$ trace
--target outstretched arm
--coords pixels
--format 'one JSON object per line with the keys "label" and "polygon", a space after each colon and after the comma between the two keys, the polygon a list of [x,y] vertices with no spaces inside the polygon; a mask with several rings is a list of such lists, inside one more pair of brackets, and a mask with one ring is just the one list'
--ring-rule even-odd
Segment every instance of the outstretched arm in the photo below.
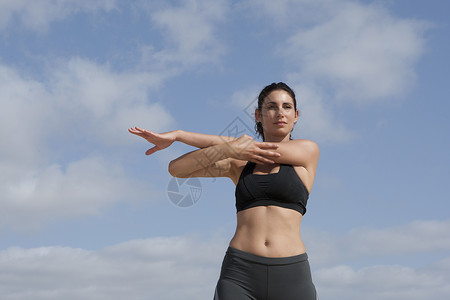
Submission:
{"label": "outstretched arm", "polygon": [[176,140],[183,143],[199,148],[203,148],[217,145],[233,141],[238,138],[225,136],[205,134],[185,131],[181,130],[176,130]]}
{"label": "outstretched arm", "polygon": [[175,177],[233,177],[233,173],[231,161],[235,160],[252,161],[259,164],[268,163],[274,163],[274,159],[281,155],[275,151],[278,147],[276,143],[258,142],[254,141],[250,136],[244,135],[239,138],[232,141],[196,150],[185,154],[170,162],[169,167],[170,174]]}
{"label": "outstretched arm", "polygon": [[189,132],[179,130],[162,133],[157,133],[136,127],[128,129],[130,133],[137,135],[145,139],[155,145],[145,152],[147,156],[155,152],[169,147],[173,142],[178,141],[201,149],[187,153],[169,163],[169,173],[175,177],[229,177],[234,179],[236,164],[236,160],[251,161],[258,164],[269,163],[274,163],[275,159],[281,155],[274,151],[278,148],[278,144],[265,142],[258,142],[253,140],[250,136],[244,135],[238,138]]}
{"label": "outstretched arm", "polygon": [[166,148],[170,146],[173,142],[177,141],[199,148],[203,148],[217,145],[225,143],[230,142],[236,139],[236,138],[224,136],[203,134],[199,133],[190,132],[179,130],[171,131],[163,133],[157,133],[144,129],[137,127],[128,129],[129,132],[145,139],[149,142],[155,145],[155,146],[146,151],[146,155],[149,155],[155,152]]}

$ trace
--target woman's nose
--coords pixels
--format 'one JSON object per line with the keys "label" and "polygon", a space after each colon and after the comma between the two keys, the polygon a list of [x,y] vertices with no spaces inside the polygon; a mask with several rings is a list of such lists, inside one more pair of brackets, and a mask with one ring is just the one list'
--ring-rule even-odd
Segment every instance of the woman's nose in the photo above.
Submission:
{"label": "woman's nose", "polygon": [[283,116],[284,114],[283,110],[284,109],[280,108],[278,109],[277,110],[277,116]]}

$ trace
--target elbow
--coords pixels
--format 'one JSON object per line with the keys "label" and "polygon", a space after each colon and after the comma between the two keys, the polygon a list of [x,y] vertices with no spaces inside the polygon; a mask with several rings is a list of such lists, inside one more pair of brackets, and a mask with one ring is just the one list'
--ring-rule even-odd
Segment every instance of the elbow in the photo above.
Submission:
{"label": "elbow", "polygon": [[175,160],[173,160],[169,163],[168,170],[171,176],[181,178],[187,178],[189,174],[186,174],[182,172],[182,167],[181,169],[179,165],[178,167]]}
{"label": "elbow", "polygon": [[168,168],[168,172],[169,172],[171,176],[176,177],[177,177],[176,167],[173,165],[175,164],[173,160],[171,161],[170,162]]}

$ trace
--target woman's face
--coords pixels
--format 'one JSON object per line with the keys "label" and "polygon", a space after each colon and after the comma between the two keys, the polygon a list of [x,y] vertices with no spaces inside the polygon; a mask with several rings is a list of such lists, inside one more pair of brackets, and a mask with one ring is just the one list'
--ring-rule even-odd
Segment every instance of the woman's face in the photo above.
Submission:
{"label": "woman's face", "polygon": [[298,119],[298,110],[295,109],[293,100],[287,92],[283,90],[273,90],[264,100],[261,111],[257,110],[255,112],[255,116],[258,122],[261,122],[263,127],[265,140],[289,140],[290,133]]}

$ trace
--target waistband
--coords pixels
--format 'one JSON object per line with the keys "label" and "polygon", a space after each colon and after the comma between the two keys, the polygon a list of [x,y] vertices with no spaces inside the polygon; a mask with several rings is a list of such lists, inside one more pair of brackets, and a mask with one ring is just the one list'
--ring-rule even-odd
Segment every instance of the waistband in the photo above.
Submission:
{"label": "waistband", "polygon": [[232,247],[228,247],[226,254],[237,257],[253,262],[266,265],[284,265],[296,263],[309,260],[308,259],[307,253],[303,253],[298,255],[286,257],[269,257],[261,256],[246,252]]}

